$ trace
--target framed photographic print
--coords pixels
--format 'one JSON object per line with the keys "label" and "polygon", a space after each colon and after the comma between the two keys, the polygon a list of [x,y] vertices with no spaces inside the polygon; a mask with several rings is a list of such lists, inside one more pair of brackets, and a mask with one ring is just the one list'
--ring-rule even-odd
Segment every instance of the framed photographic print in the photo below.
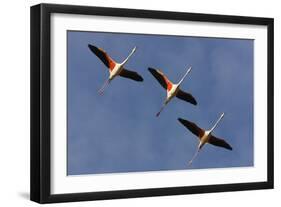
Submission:
{"label": "framed photographic print", "polygon": [[62,5],[41,4],[31,7],[31,200],[41,203],[93,200],[185,194],[246,190],[273,188],[273,18],[231,16],[173,12]]}

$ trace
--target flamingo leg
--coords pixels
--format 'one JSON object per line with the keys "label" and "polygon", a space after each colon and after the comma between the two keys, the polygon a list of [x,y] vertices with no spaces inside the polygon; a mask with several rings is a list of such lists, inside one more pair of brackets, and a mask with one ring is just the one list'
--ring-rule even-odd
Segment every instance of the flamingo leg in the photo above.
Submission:
{"label": "flamingo leg", "polygon": [[157,114],[156,113],[156,117],[158,117],[166,105],[165,103],[164,103]]}
{"label": "flamingo leg", "polygon": [[192,163],[193,161],[197,156],[200,150],[200,148],[198,148],[195,153],[191,160],[189,161],[188,166],[189,167]]}
{"label": "flamingo leg", "polygon": [[107,79],[102,86],[99,91],[98,90],[99,95],[103,95],[105,88],[109,85],[110,81],[111,80]]}

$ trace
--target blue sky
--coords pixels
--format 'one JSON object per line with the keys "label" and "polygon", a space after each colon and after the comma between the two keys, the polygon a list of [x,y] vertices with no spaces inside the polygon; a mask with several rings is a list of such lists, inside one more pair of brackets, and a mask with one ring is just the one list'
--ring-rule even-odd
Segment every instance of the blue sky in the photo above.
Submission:
{"label": "blue sky", "polygon": [[[87,32],[68,31],[68,93],[68,125],[67,138],[68,148],[67,175],[73,175],[103,173],[131,172],[187,169],[188,163],[195,151],[199,140],[176,120],[180,117],[194,122],[202,128],[210,129],[223,111],[225,116],[213,133],[217,137],[224,138],[233,148],[233,152],[210,145],[205,145],[189,169],[234,167],[253,166],[253,40],[169,36]],[[125,59],[134,46],[138,47],[136,52],[127,63],[125,67],[138,72],[144,78],[144,82],[137,82],[119,77],[113,80],[106,90],[104,96],[100,96],[97,92],[108,76],[108,70],[104,65],[88,48],[88,44],[92,44],[102,48],[118,63]],[[197,107],[175,98],[167,106],[158,118],[155,115],[160,108],[166,96],[166,92],[148,71],[148,67],[160,68],[173,82],[178,82],[190,65],[193,69],[181,86],[184,91],[192,93],[198,103]]]}

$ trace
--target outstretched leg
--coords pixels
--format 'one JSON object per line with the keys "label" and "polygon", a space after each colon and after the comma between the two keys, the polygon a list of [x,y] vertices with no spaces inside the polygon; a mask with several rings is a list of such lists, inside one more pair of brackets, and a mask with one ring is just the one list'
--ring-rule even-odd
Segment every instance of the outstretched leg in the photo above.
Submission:
{"label": "outstretched leg", "polygon": [[190,161],[189,160],[188,167],[192,164],[193,161],[197,156],[200,150],[200,148],[198,147],[194,155]]}
{"label": "outstretched leg", "polygon": [[103,95],[105,88],[109,85],[110,81],[108,78],[104,83],[99,91],[98,90],[99,95]]}
{"label": "outstretched leg", "polygon": [[159,111],[156,115],[156,117],[158,117],[164,108],[169,102],[169,101],[171,101],[166,99]]}
{"label": "outstretched leg", "polygon": [[156,115],[156,117],[158,117],[166,105],[166,103],[164,103],[159,111]]}

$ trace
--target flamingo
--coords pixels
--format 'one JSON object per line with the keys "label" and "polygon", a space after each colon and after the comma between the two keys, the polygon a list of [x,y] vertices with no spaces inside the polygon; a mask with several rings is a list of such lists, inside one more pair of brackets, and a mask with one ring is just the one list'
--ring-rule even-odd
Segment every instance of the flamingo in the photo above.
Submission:
{"label": "flamingo", "polygon": [[157,80],[161,85],[161,86],[167,90],[167,95],[165,100],[160,110],[156,115],[158,117],[164,108],[171,100],[175,96],[180,99],[188,102],[194,105],[197,105],[197,103],[195,99],[192,95],[181,90],[180,87],[181,84],[185,78],[191,70],[191,67],[189,67],[186,72],[182,78],[177,84],[173,84],[164,74],[162,71],[151,68],[147,68],[150,72]]}
{"label": "flamingo", "polygon": [[103,94],[105,89],[109,84],[116,76],[120,76],[122,77],[131,79],[137,81],[143,81],[143,78],[136,72],[125,69],[124,66],[136,50],[136,47],[134,47],[130,54],[128,56],[122,63],[118,63],[115,61],[102,49],[90,44],[88,44],[89,49],[102,61],[109,70],[109,77],[105,82],[99,91],[100,96],[101,95]]}
{"label": "flamingo", "polygon": [[188,166],[192,164],[193,161],[198,154],[202,147],[207,143],[214,145],[218,147],[222,147],[229,150],[232,150],[232,147],[224,140],[216,137],[212,135],[213,130],[217,127],[218,124],[224,116],[224,114],[223,112],[215,124],[210,130],[206,130],[202,129],[199,127],[194,123],[187,120],[181,119],[183,118],[178,118],[178,121],[182,124],[195,135],[198,136],[199,140],[199,144],[195,153],[191,160],[190,159],[189,164]]}

